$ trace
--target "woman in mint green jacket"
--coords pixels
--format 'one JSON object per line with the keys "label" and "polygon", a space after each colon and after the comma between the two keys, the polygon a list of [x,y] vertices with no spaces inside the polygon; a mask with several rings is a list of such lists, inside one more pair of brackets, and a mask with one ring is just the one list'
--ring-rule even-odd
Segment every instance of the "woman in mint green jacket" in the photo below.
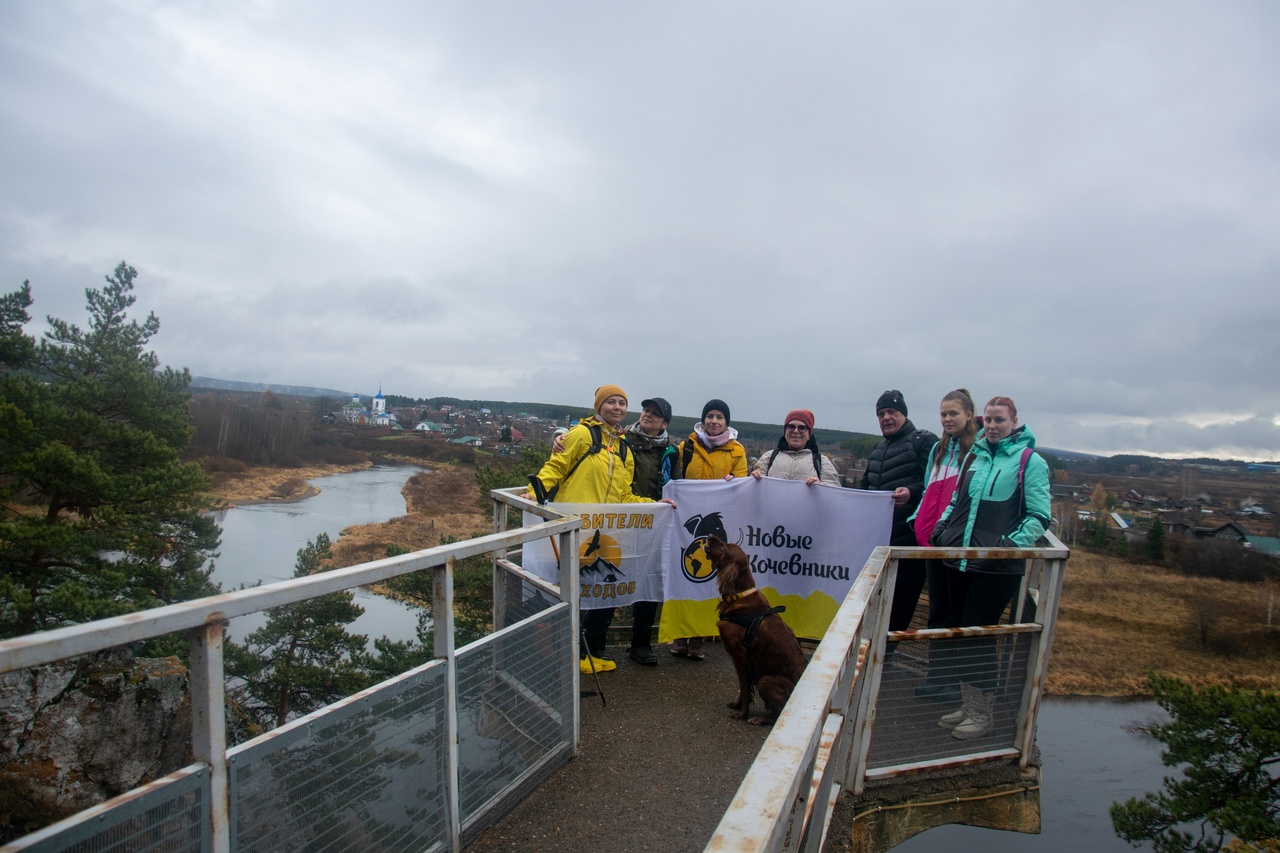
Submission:
{"label": "woman in mint green jacket", "polygon": [[[1035,439],[1029,429],[1018,422],[1016,405],[1007,397],[995,397],[985,406],[983,431],[979,434],[962,469],[960,484],[930,537],[930,545],[945,547],[1033,547],[1048,528],[1051,514],[1048,464],[1034,451]],[[959,560],[953,579],[960,591],[958,625],[964,627],[997,624],[1020,587],[1025,567],[1025,560]],[[961,686],[963,708],[940,719],[940,726],[953,729],[953,736],[962,740],[985,736],[994,725],[993,705],[998,681],[998,660],[994,637],[969,640],[957,673]]]}

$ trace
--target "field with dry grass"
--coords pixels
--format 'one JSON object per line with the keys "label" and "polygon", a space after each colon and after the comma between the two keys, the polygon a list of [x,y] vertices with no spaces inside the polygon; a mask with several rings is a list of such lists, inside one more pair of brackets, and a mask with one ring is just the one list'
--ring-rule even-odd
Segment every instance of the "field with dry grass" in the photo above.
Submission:
{"label": "field with dry grass", "polygon": [[[1119,696],[1146,695],[1146,672],[1152,668],[1183,677],[1197,684],[1228,684],[1251,688],[1280,689],[1280,636],[1266,628],[1268,600],[1277,590],[1263,586],[1183,576],[1162,567],[1133,563],[1076,549],[1068,562],[1059,620],[1050,664],[1049,689],[1050,693]],[[486,511],[481,507],[473,466],[455,463],[438,465],[409,479],[404,488],[408,513],[381,524],[353,526],[343,530],[333,549],[337,565],[344,566],[387,556],[388,547],[411,551],[440,544],[442,536],[463,539],[491,530]],[[352,468],[257,469],[224,477],[214,490],[227,503],[284,499],[306,495],[306,480]]]}
{"label": "field with dry grass", "polygon": [[1268,604],[1275,587],[1184,576],[1159,566],[1137,564],[1076,549],[1068,562],[1048,681],[1050,693],[1125,696],[1147,694],[1145,677],[1149,668],[1180,676],[1198,685],[1221,684],[1256,689],[1280,689],[1280,637],[1267,627]]}
{"label": "field with dry grass", "polygon": [[371,463],[365,462],[360,464],[341,466],[322,466],[287,468],[238,466],[238,470],[211,472],[213,496],[228,506],[234,506],[252,503],[278,502],[302,499],[316,493],[307,481],[325,476],[369,468]]}

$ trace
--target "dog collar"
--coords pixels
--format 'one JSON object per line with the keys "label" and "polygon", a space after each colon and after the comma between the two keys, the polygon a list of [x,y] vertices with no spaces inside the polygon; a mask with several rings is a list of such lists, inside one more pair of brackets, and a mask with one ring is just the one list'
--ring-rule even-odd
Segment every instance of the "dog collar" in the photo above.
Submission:
{"label": "dog collar", "polygon": [[738,600],[757,591],[754,586],[739,593],[724,595],[720,595],[721,601],[730,602]]}

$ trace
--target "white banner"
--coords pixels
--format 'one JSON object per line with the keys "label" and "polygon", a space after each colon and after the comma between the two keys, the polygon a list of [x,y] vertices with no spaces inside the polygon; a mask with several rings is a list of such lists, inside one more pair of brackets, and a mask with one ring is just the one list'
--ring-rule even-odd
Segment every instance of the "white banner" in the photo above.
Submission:
{"label": "white banner", "polygon": [[[739,544],[748,555],[758,588],[774,606],[785,605],[784,619],[800,636],[821,638],[875,546],[890,542],[893,506],[890,492],[871,492],[768,478],[740,478],[731,482],[686,480],[672,481],[663,492],[678,503],[676,511],[666,504],[603,504],[551,503],[553,509],[582,518],[579,553],[581,608],[586,609],[626,606],[637,600],[665,601],[660,626],[660,642],[687,636],[710,636],[716,634],[718,592],[712,568],[703,549],[708,534]],[[548,538],[525,545],[523,567],[554,583],[559,581],[555,538]],[[537,524],[541,519],[526,513],[524,524]]]}
{"label": "white banner", "polygon": [[741,546],[750,560],[757,587],[773,606],[786,605],[783,618],[800,636],[821,637],[874,548],[890,541],[893,507],[891,493],[855,490],[768,478],[671,482],[663,492],[679,505],[666,536],[665,602],[660,629],[660,641],[689,636],[710,636],[716,633],[718,591],[703,547],[709,534]]}
{"label": "white banner", "polygon": [[[596,609],[629,605],[634,601],[661,601],[663,597],[662,542],[664,530],[670,525],[672,506],[660,503],[608,504],[549,503],[549,507],[567,515],[578,515],[582,518],[579,552],[581,609]],[[525,544],[523,553],[525,569],[554,583],[559,583],[558,570],[557,539],[552,537]],[[522,524],[533,525],[543,520],[526,512]]]}

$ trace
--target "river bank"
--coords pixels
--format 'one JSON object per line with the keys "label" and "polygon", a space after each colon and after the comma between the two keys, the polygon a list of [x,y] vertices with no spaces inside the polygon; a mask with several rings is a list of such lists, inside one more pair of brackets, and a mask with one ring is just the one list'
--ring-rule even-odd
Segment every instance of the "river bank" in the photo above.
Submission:
{"label": "river bank", "polygon": [[[1265,626],[1269,591],[1256,585],[1184,576],[1160,566],[1138,564],[1077,549],[1068,563],[1048,679],[1048,692],[1057,695],[1146,697],[1146,676],[1150,668],[1180,676],[1198,685],[1221,684],[1257,689],[1280,690],[1280,658],[1276,654],[1274,633]],[[440,544],[442,538],[465,539],[491,530],[488,514],[482,506],[473,467],[452,462],[413,476],[403,488],[408,513],[380,524],[345,527],[334,546],[335,563],[341,567],[387,556],[388,548],[416,550]],[[254,469],[217,488],[216,495],[229,502],[276,501],[304,496],[293,480],[307,487],[307,479],[362,468],[368,465],[309,469]]]}

